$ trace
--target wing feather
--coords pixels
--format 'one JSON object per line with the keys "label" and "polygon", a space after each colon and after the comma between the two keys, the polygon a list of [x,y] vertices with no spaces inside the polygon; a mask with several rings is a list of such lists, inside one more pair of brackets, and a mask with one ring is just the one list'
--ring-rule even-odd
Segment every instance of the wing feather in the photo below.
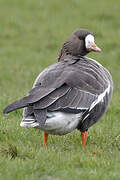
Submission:
{"label": "wing feather", "polygon": [[[71,90],[67,92],[64,96],[61,97],[55,102],[48,107],[48,110],[53,111],[63,109],[88,109],[90,106],[92,102],[94,102],[95,99],[97,99],[97,96],[93,94],[88,93],[84,91],[80,91],[80,90],[75,88],[71,88]],[[89,102],[88,100],[89,98]]]}
{"label": "wing feather", "polygon": [[62,86],[51,93],[40,100],[38,102],[34,103],[34,109],[43,109],[48,107],[63,96],[65,96],[65,95],[70,89],[70,87],[66,85],[64,85]]}

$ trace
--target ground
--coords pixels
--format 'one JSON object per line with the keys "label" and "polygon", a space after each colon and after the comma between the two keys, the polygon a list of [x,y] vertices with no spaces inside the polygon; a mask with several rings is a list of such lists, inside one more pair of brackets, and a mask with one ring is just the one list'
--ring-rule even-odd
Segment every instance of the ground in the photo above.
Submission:
{"label": "ground", "polygon": [[[38,180],[76,180],[80,179],[85,180],[102,180],[119,180],[120,178],[120,91],[120,87],[119,83],[120,77],[120,12],[119,14],[120,0],[108,0],[94,1],[84,0],[66,0],[62,1],[56,0],[35,0],[11,0],[0,0],[0,180]],[[51,64],[56,62],[61,46],[66,39],[70,36],[72,32],[79,28],[87,28],[95,33],[96,42],[102,50],[102,53],[93,53],[89,54],[89,57],[94,58],[108,69],[112,75],[114,83],[114,91],[112,100],[109,108],[106,114],[99,122],[89,129],[87,143],[85,148],[81,148],[81,143],[80,132],[76,130],[70,134],[61,137],[49,135],[49,144],[48,148],[44,147],[43,142],[43,132],[35,129],[23,128],[19,126],[22,115],[22,109],[5,116],[2,114],[2,110],[11,102],[22,97],[30,90],[37,75],[46,67]]]}

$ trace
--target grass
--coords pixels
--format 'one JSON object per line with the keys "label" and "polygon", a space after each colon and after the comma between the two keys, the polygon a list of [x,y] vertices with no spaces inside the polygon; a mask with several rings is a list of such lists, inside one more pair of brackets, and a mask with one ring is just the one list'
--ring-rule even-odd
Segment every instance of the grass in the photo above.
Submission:
{"label": "grass", "polygon": [[[0,84],[0,94],[1,92],[0,101],[0,180],[38,180],[76,180],[81,179],[94,180],[119,180],[120,178],[120,91],[119,80],[120,78],[120,20],[120,12],[119,14],[120,0],[108,0],[94,1],[84,0],[66,0],[62,1],[56,0],[35,0],[16,0],[8,1],[0,0]],[[81,146],[80,134],[77,130],[65,136],[49,136],[49,145],[47,149],[43,145],[43,132],[35,129],[22,128],[19,126],[22,115],[22,110],[17,111],[5,116],[2,113],[3,108],[10,103],[19,98],[24,96],[31,88],[36,76],[47,66],[56,62],[60,47],[63,43],[74,30],[80,28],[87,28],[94,32],[96,36],[96,42],[103,50],[101,54],[93,53],[89,54],[89,56],[97,60],[109,69],[113,77],[114,85],[114,92],[111,104],[105,116],[95,125],[89,130],[87,145],[84,149]]]}

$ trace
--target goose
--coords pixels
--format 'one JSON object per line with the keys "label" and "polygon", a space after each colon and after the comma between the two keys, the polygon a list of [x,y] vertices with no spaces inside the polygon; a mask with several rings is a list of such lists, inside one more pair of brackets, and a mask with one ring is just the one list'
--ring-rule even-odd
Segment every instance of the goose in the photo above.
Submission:
{"label": "goose", "polygon": [[93,33],[86,29],[79,29],[74,31],[70,37],[66,41],[63,45],[60,51],[58,58],[58,62],[48,67],[39,74],[34,83],[31,91],[26,96],[21,99],[14,102],[6,107],[3,111],[4,115],[17,109],[24,108],[23,116],[22,120],[20,124],[21,127],[27,127],[38,128],[44,132],[44,145],[47,146],[48,144],[48,134],[59,135],[64,135],[69,133],[76,129],[77,129],[81,132],[82,146],[83,148],[86,144],[87,136],[87,132],[89,128],[99,120],[105,113],[107,109],[111,99],[113,90],[113,83],[112,78],[110,74],[107,69],[103,67],[100,63],[90,58],[85,55],[92,51],[97,52],[101,52],[101,49],[95,44],[94,35]]}

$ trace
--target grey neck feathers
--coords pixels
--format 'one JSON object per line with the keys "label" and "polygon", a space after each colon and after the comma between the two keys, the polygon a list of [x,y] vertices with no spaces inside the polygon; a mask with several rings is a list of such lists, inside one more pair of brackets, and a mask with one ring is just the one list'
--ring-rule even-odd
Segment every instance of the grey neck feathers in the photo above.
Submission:
{"label": "grey neck feathers", "polygon": [[70,58],[70,60],[72,56],[85,56],[88,52],[85,47],[85,45],[84,40],[80,40],[77,38],[75,37],[77,36],[72,35],[63,45],[60,52],[58,59],[58,61],[62,61],[67,58]]}
{"label": "grey neck feathers", "polygon": [[71,58],[72,56],[65,47],[64,44],[60,51],[58,58],[58,61],[62,61],[67,58]]}

